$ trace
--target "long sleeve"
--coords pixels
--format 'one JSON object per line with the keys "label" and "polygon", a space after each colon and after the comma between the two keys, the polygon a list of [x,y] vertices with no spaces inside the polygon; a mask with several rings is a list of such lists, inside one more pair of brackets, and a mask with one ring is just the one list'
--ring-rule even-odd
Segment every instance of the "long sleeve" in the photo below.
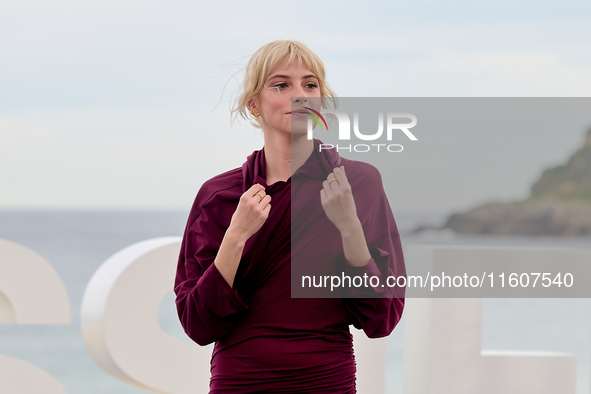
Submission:
{"label": "long sleeve", "polygon": [[229,333],[233,328],[243,312],[248,308],[248,304],[235,288],[231,287],[222,276],[213,263],[227,227],[226,221],[233,211],[231,205],[225,208],[223,203],[216,203],[213,209],[202,205],[204,192],[200,191],[190,215],[182,242],[175,283],[176,302],[178,314],[182,325],[188,336],[200,345],[205,345],[215,341]]}
{"label": "long sleeve", "polygon": [[[369,277],[373,276],[379,278],[378,287],[356,288],[347,289],[349,298],[344,299],[346,309],[352,324],[359,329],[363,329],[367,336],[371,338],[377,338],[389,335],[400,321],[404,307],[404,289],[396,289],[388,287],[386,282],[388,277],[396,277],[405,274],[399,262],[402,257],[401,248],[392,255],[381,248],[369,247],[372,258],[368,265],[361,267],[354,267],[346,263],[344,271],[346,275],[363,277],[365,273]],[[398,267],[397,273],[391,268]]]}
{"label": "long sleeve", "polygon": [[384,191],[380,174],[374,167],[366,167],[366,176],[362,184],[355,188],[354,195],[371,257],[370,261],[366,266],[354,267],[344,260],[343,267],[344,275],[361,277],[365,276],[379,278],[376,286],[358,287],[347,288],[344,302],[351,322],[356,328],[364,330],[368,337],[373,338],[383,337],[389,335],[401,319],[404,306],[404,288],[394,288],[392,279],[406,274],[401,242],[391,209]]}

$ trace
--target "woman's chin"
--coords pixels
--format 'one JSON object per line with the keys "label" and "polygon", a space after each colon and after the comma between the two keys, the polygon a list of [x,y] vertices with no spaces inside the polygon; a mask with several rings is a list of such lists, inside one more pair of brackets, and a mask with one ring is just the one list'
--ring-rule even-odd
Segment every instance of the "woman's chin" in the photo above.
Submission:
{"label": "woman's chin", "polygon": [[295,127],[292,125],[290,132],[292,139],[297,138],[306,138],[307,136],[307,128],[305,127]]}
{"label": "woman's chin", "polygon": [[290,130],[292,137],[297,136],[307,136],[308,122],[306,118],[294,117],[293,117],[290,126]]}

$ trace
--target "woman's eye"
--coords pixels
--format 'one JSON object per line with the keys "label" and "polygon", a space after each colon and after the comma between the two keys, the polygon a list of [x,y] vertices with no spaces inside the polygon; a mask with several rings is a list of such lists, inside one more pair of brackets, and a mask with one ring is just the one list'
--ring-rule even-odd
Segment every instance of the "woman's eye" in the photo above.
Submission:
{"label": "woman's eye", "polygon": [[273,86],[276,88],[277,88],[281,90],[287,88],[288,86],[287,84],[283,82],[284,83],[280,83]]}
{"label": "woman's eye", "polygon": [[315,89],[319,86],[315,83],[309,83],[305,85],[306,87],[307,88],[311,90]]}

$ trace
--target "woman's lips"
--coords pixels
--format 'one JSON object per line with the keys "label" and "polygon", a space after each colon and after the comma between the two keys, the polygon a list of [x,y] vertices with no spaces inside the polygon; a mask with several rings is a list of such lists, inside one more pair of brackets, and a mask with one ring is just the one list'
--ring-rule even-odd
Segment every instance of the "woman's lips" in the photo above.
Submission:
{"label": "woman's lips", "polygon": [[310,117],[304,112],[290,112],[292,113],[288,113],[292,116],[304,118]]}
{"label": "woman's lips", "polygon": [[310,113],[306,110],[302,109],[298,109],[287,113],[293,116],[302,117],[307,117],[309,114]]}

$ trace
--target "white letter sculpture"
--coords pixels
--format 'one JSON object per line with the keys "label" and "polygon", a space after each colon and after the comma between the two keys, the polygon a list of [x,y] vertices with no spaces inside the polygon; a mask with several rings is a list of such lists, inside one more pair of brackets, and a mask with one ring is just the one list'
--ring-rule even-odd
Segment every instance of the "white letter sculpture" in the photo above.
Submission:
{"label": "white letter sculpture", "polygon": [[[24,246],[8,241],[0,239],[0,323],[20,324],[65,325],[70,324],[70,308],[66,290],[62,281],[51,265],[39,255]],[[56,380],[43,370],[26,362],[6,356],[0,355],[0,393],[21,394],[39,393],[50,394],[65,394],[65,390]]]}
{"label": "white letter sculpture", "polygon": [[125,382],[154,392],[178,394],[189,393],[207,393],[209,385],[209,361],[211,357],[211,349],[185,343],[164,333],[158,323],[158,308],[163,297],[172,290],[180,246],[180,239],[176,237],[164,237],[139,242],[120,251],[108,259],[96,272],[89,282],[82,302],[82,330],[85,343],[94,360],[109,373]]}
{"label": "white letter sculpture", "polygon": [[[553,394],[576,394],[576,356],[569,354],[550,352],[500,351],[481,351],[482,323],[482,300],[478,298],[409,298],[406,303],[405,314],[404,365],[404,394]],[[545,250],[487,250],[482,248],[454,247],[423,247],[412,247],[407,254],[407,264],[431,263],[435,271],[446,265],[463,261],[473,262],[486,260],[510,262],[525,258],[540,262],[551,254]],[[557,265],[564,256],[564,251],[555,251]]]}

